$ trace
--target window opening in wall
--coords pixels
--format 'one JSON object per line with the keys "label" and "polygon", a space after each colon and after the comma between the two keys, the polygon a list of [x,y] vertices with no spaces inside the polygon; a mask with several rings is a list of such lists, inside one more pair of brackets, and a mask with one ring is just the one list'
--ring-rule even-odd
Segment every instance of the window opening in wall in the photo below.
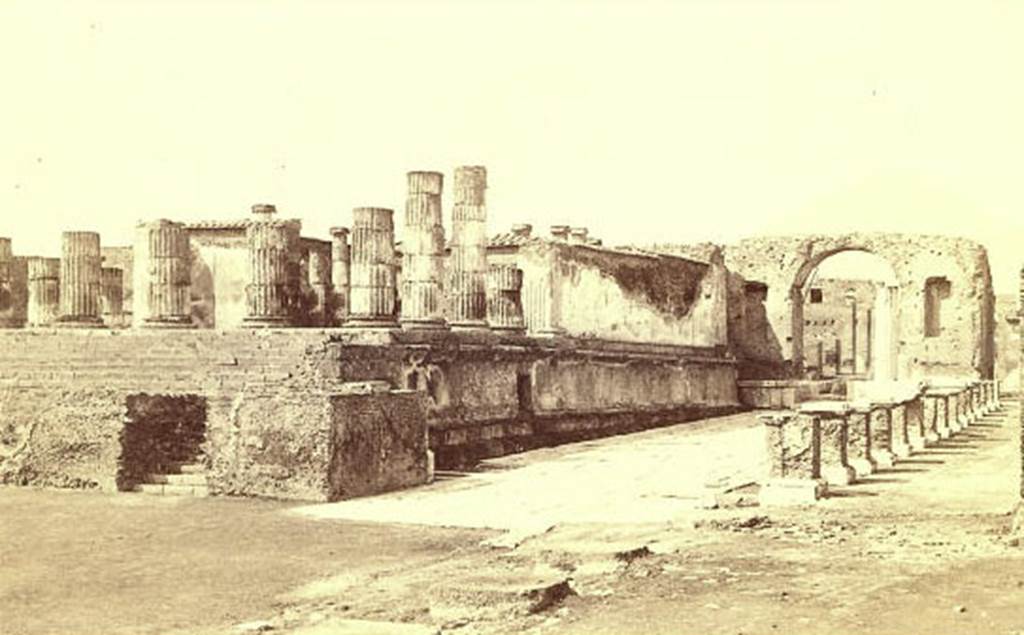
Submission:
{"label": "window opening in wall", "polygon": [[924,337],[937,337],[941,335],[942,327],[942,320],[941,315],[943,301],[949,298],[951,294],[951,283],[944,277],[931,277],[926,280],[924,294]]}
{"label": "window opening in wall", "polygon": [[819,304],[823,302],[823,293],[822,289],[818,288],[812,288],[810,291],[810,303],[815,304]]}

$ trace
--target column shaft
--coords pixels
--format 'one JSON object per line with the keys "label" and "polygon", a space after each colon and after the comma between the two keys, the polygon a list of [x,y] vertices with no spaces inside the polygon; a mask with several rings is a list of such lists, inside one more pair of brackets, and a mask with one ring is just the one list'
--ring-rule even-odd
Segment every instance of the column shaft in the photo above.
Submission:
{"label": "column shaft", "polygon": [[487,281],[487,320],[493,329],[521,332],[525,331],[522,300],[521,296],[523,277],[523,271],[512,265],[493,265],[488,268]]}
{"label": "column shaft", "polygon": [[451,305],[450,320],[452,326],[465,327],[486,327],[486,274],[487,270],[486,253],[487,242],[485,193],[486,189],[486,168],[479,166],[468,166],[455,169],[454,198],[449,287],[449,296]]}
{"label": "column shaft", "polygon": [[405,328],[441,328],[445,327],[442,287],[445,245],[441,198],[443,183],[443,175],[435,172],[409,172],[408,177],[408,195],[406,205],[401,298],[401,322]]}
{"label": "column shaft", "polygon": [[23,326],[24,321],[19,314],[18,301],[17,276],[15,271],[16,265],[12,250],[12,243],[10,238],[0,238],[0,328],[14,328]]}
{"label": "column shaft", "polygon": [[189,235],[184,224],[161,219],[156,221],[140,223],[137,227],[134,255],[134,267],[133,322],[138,326],[158,328],[191,327],[191,259]]}
{"label": "column shaft", "polygon": [[311,321],[314,326],[327,326],[330,320],[331,286],[331,255],[329,251],[318,249],[311,249],[308,256],[308,281],[314,296],[314,305],[311,311]]}
{"label": "column shaft", "polygon": [[331,308],[334,325],[340,325],[347,319],[350,309],[350,281],[351,249],[348,241],[349,231],[346,227],[337,227],[330,230],[332,236],[331,281],[333,289]]}
{"label": "column shaft", "polygon": [[249,260],[249,283],[246,288],[247,316],[244,321],[245,325],[259,327],[289,326],[291,322],[291,307],[297,292],[297,256],[300,228],[298,221],[268,219],[249,222],[246,230]]}
{"label": "column shaft", "polygon": [[60,313],[60,259],[36,257],[28,259],[28,323],[32,326],[48,326],[53,324],[57,319]]}
{"label": "column shaft", "polygon": [[94,232],[64,232],[62,236],[62,253],[60,269],[60,312],[59,325],[70,327],[98,327],[102,325],[100,317],[101,268],[100,235]]}
{"label": "column shaft", "polygon": [[364,207],[353,209],[351,260],[350,314],[345,326],[358,327],[395,326],[396,276],[394,261],[394,236],[393,211],[389,209]]}
{"label": "column shaft", "polygon": [[123,271],[119,268],[101,268],[101,314],[106,325],[112,327],[119,327],[123,325]]}

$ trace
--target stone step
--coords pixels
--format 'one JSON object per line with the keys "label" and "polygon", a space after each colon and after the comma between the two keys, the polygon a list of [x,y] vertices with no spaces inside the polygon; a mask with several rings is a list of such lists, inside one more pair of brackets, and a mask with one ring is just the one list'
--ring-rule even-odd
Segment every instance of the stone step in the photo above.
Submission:
{"label": "stone step", "polygon": [[200,486],[207,486],[207,480],[205,474],[197,473],[172,473],[170,474],[148,474],[146,477],[146,484],[166,484],[177,485]]}
{"label": "stone step", "polygon": [[134,491],[146,494],[177,496],[184,496],[205,497],[209,495],[208,487],[204,485],[181,485],[171,484],[143,483],[135,486]]}

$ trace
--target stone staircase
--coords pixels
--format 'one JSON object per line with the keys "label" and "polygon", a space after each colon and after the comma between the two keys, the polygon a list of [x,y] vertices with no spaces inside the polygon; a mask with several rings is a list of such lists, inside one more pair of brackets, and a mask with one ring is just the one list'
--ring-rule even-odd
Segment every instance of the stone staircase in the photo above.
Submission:
{"label": "stone staircase", "polygon": [[200,463],[190,463],[186,464],[175,464],[167,466],[162,473],[155,473],[146,475],[145,481],[135,486],[133,491],[149,494],[175,496],[186,496],[205,497],[209,495],[208,485],[205,470],[205,466]]}

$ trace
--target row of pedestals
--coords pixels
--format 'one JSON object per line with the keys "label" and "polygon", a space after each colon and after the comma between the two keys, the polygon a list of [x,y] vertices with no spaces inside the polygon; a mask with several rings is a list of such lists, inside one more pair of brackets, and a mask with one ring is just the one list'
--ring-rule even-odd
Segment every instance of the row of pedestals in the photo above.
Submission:
{"label": "row of pedestals", "polygon": [[[522,271],[512,265],[487,265],[486,169],[468,165],[455,170],[453,220],[449,257],[446,246],[441,199],[444,175],[436,172],[409,172],[406,208],[401,294],[396,284],[394,213],[389,208],[361,207],[353,210],[351,230],[344,227],[333,228],[330,263],[322,253],[308,253],[308,278],[326,319],[324,326],[373,327],[401,327],[413,329],[476,328],[523,331]],[[99,234],[92,232],[63,232],[61,258],[28,258],[26,317],[20,317],[13,308],[14,262],[9,239],[0,239],[0,326],[102,326],[103,305],[124,301],[120,269],[103,269]],[[245,326],[257,327],[289,327],[299,323],[302,248],[299,221],[277,219],[272,205],[256,205],[246,228],[248,259]],[[138,326],[171,328],[191,326],[191,251],[188,228],[182,223],[159,220],[138,224],[133,256],[134,318]]]}
{"label": "row of pedestals", "polygon": [[950,437],[1000,406],[998,383],[993,380],[966,380],[941,384],[936,383],[869,400],[804,402],[792,411],[766,413],[758,416],[766,432],[769,473],[761,488],[760,502],[765,505],[804,504],[813,502],[827,494],[829,486],[845,486],[879,469],[890,468],[897,462],[939,441]]}

